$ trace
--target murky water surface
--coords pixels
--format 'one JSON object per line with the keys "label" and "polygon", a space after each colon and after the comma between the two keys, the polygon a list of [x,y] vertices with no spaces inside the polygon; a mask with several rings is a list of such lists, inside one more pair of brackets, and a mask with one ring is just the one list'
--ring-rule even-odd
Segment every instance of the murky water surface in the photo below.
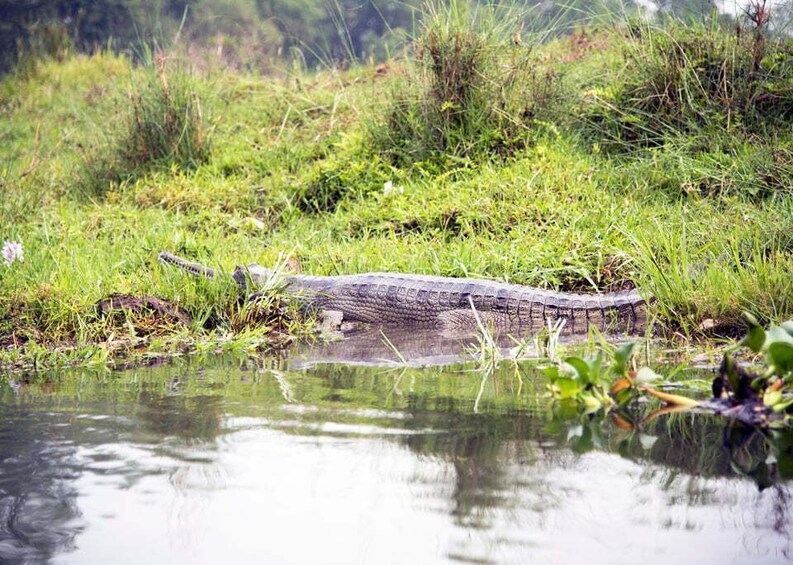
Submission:
{"label": "murky water surface", "polygon": [[666,416],[632,433],[604,420],[563,413],[543,399],[544,380],[535,368],[508,364],[487,378],[469,367],[402,368],[332,364],[326,354],[289,361],[180,360],[170,366],[101,373],[64,373],[45,385],[0,380],[0,563],[426,563],[441,562],[514,563],[778,563],[793,558],[789,436],[764,437],[703,415]]}

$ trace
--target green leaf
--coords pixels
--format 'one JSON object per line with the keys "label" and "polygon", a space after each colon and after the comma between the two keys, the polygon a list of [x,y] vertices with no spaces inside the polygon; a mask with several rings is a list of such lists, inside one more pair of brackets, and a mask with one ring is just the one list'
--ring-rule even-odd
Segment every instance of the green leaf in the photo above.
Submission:
{"label": "green leaf", "polygon": [[598,397],[592,394],[583,394],[582,399],[583,403],[586,408],[586,412],[588,413],[596,411],[602,407],[602,403]]}
{"label": "green leaf", "polygon": [[574,369],[576,373],[578,378],[585,383],[589,383],[589,377],[590,367],[588,363],[583,359],[579,357],[568,357],[563,361],[568,365]]}
{"label": "green leaf", "polygon": [[635,342],[630,342],[625,344],[616,350],[613,355],[615,362],[612,369],[614,373],[621,375],[625,374],[627,365],[629,361],[635,346]]}
{"label": "green leaf", "polygon": [[779,326],[772,326],[768,331],[766,335],[766,348],[772,343],[777,342],[788,343],[793,345],[793,335],[790,335],[786,330]]}
{"label": "green leaf", "polygon": [[789,372],[793,367],[793,344],[787,342],[777,341],[767,345],[767,353],[771,360],[773,365],[775,365],[781,376]]}
{"label": "green leaf", "polygon": [[744,338],[742,344],[748,347],[755,352],[760,352],[766,340],[766,333],[764,329],[758,326],[752,327]]}
{"label": "green leaf", "polygon": [[637,395],[637,389],[633,388],[625,388],[614,394],[614,400],[618,406],[622,407],[626,405],[634,399]]}
{"label": "green leaf", "polygon": [[740,378],[734,363],[732,359],[729,355],[725,353],[724,356],[724,367],[727,375],[727,379],[729,384],[732,391],[739,391]]}
{"label": "green leaf", "polygon": [[775,412],[779,412],[786,411],[793,403],[793,396],[775,404],[772,408]]}
{"label": "green leaf", "polygon": [[581,391],[581,385],[576,379],[562,377],[555,380],[553,384],[556,388],[555,396],[559,399],[563,400],[568,399],[574,399]]}
{"label": "green leaf", "polygon": [[559,367],[555,365],[544,367],[540,369],[549,379],[552,382],[559,378],[560,374],[559,373]]}
{"label": "green leaf", "polygon": [[589,375],[590,383],[594,383],[599,379],[602,365],[602,351],[598,351],[597,355],[595,357],[588,360],[589,371]]}
{"label": "green leaf", "polygon": [[790,335],[793,336],[793,321],[788,320],[781,323],[780,326],[783,329]]}
{"label": "green leaf", "polygon": [[777,390],[771,391],[766,391],[763,397],[763,403],[767,406],[772,407],[777,404],[781,402],[783,398],[781,391]]}

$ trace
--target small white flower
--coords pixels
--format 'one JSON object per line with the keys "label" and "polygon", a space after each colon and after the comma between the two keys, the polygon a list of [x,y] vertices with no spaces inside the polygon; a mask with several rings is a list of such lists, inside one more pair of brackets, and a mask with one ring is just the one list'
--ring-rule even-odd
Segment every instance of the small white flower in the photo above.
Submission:
{"label": "small white flower", "polygon": [[384,183],[384,196],[389,196],[392,192],[396,191],[400,194],[404,194],[404,187],[401,185],[395,188],[391,180]]}
{"label": "small white flower", "polygon": [[24,254],[21,242],[16,241],[6,240],[2,248],[2,256],[6,265],[9,266],[15,261],[24,262]]}

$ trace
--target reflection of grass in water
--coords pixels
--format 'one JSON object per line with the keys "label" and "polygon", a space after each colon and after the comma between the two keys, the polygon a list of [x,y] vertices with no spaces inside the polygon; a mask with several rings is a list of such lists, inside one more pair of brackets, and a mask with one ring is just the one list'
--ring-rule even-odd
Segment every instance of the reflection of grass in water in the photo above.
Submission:
{"label": "reflection of grass in water", "polygon": [[[639,431],[658,438],[649,449],[643,448],[638,435],[620,431],[603,415],[582,416],[576,411],[553,410],[543,391],[544,381],[529,366],[519,365],[525,373],[521,381],[515,378],[513,364],[502,364],[491,374],[479,372],[465,373],[464,367],[394,370],[367,367],[323,366],[295,373],[266,361],[243,358],[211,358],[199,365],[189,360],[177,360],[173,366],[120,373],[106,379],[84,378],[78,373],[65,374],[57,383],[22,385],[18,395],[24,400],[45,397],[64,406],[67,399],[79,398],[78,412],[102,407],[107,399],[122,405],[139,406],[153,433],[179,436],[188,439],[213,440],[222,431],[224,419],[238,417],[265,418],[269,421],[295,421],[297,433],[320,433],[322,422],[334,422],[352,426],[341,433],[357,438],[356,429],[395,429],[418,432],[399,437],[414,451],[451,460],[461,469],[471,465],[497,469],[525,448],[533,453],[533,445],[542,444],[552,451],[569,447],[580,453],[592,449],[616,452],[633,459],[654,461],[665,466],[660,472],[676,469],[703,476],[731,475],[730,454],[724,448],[724,422],[717,418],[693,414],[676,414],[649,422]],[[766,450],[762,441],[750,446],[755,458]],[[571,431],[580,427],[584,435],[572,436]],[[2,395],[7,398],[11,393],[7,387]]]}
{"label": "reflection of grass in water", "polygon": [[724,429],[729,423],[717,417],[707,415],[688,413],[678,413],[668,415],[655,421],[652,426],[652,432],[660,438],[649,456],[687,470],[707,476],[712,475],[730,474],[728,455],[724,448]]}

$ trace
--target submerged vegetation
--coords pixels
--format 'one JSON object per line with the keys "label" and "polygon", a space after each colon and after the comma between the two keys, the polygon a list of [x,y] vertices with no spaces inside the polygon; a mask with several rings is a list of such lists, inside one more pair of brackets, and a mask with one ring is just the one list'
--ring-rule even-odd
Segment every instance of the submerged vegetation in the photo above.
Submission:
{"label": "submerged vegetation", "polygon": [[[306,330],[275,294],[254,313],[230,281],[194,279],[160,269],[156,253],[166,249],[226,271],[251,261],[268,266],[288,254],[308,273],[331,274],[379,270],[493,278],[548,288],[589,292],[637,287],[655,298],[651,311],[666,336],[734,335],[747,327],[744,310],[765,324],[793,317],[793,192],[793,93],[793,48],[788,38],[772,36],[755,10],[737,29],[716,22],[706,27],[615,22],[578,28],[570,33],[525,33],[519,18],[460,3],[433,4],[406,52],[377,67],[276,70],[265,76],[212,68],[192,69],[189,49],[158,53],[139,63],[109,52],[27,61],[25,70],[6,75],[0,84],[0,239],[21,243],[25,260],[0,266],[0,346],[15,351],[142,339],[146,343],[242,334],[259,325],[263,343],[275,336]],[[143,298],[153,296],[179,308],[188,318],[162,320],[149,308],[127,309],[110,317],[98,304],[114,294]]]}

